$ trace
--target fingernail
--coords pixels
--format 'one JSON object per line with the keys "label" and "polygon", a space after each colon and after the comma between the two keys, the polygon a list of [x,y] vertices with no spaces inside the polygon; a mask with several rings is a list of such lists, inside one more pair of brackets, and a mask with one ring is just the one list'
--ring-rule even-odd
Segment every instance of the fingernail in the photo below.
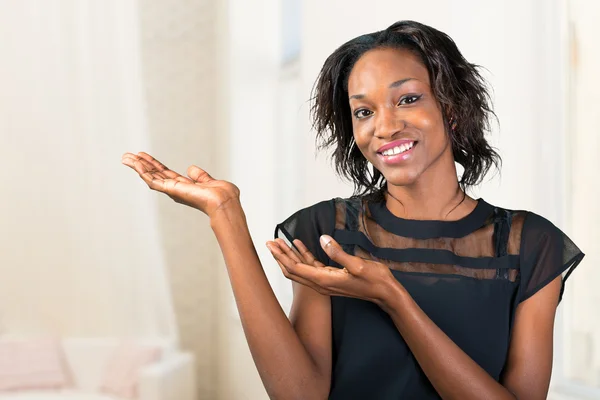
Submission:
{"label": "fingernail", "polygon": [[327,246],[325,245],[329,244],[332,239],[330,236],[326,235],[322,235],[320,238],[320,243],[321,241],[322,246]]}

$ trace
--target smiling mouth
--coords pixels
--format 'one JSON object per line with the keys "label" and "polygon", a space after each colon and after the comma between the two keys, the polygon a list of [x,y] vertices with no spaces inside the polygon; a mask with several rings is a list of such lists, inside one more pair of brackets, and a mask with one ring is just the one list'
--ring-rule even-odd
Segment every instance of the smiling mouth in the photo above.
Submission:
{"label": "smiling mouth", "polygon": [[410,142],[407,142],[386,150],[382,152],[378,152],[378,154],[386,158],[395,156],[408,152],[412,149],[417,145],[418,141],[414,141]]}

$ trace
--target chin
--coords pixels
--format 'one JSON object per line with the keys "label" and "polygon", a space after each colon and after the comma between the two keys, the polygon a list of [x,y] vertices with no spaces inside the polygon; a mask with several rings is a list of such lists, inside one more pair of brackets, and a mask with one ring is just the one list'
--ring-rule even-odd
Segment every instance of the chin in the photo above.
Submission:
{"label": "chin", "polygon": [[402,170],[394,171],[390,173],[384,174],[386,181],[390,184],[396,186],[409,186],[414,184],[418,179],[421,174],[418,171],[410,169],[412,170]]}

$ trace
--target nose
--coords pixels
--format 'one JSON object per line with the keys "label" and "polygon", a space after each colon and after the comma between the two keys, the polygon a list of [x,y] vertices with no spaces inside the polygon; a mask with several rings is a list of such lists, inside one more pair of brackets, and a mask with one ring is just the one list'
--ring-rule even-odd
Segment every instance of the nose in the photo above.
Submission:
{"label": "nose", "polygon": [[401,132],[405,128],[406,124],[404,120],[400,116],[396,114],[394,109],[385,108],[376,113],[375,136],[382,139],[388,139],[393,137],[396,133]]}

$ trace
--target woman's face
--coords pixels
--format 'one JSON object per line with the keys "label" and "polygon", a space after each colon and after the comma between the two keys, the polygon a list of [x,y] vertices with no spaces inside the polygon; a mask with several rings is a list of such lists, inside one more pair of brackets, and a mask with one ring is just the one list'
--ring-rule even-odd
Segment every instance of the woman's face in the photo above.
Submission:
{"label": "woman's face", "polygon": [[410,50],[383,48],[368,51],[356,62],[349,76],[348,87],[354,138],[361,152],[374,167],[381,172],[389,183],[395,185],[411,185],[430,167],[449,163],[453,166],[453,157],[449,139],[446,133],[440,106],[432,92],[427,69]]}

